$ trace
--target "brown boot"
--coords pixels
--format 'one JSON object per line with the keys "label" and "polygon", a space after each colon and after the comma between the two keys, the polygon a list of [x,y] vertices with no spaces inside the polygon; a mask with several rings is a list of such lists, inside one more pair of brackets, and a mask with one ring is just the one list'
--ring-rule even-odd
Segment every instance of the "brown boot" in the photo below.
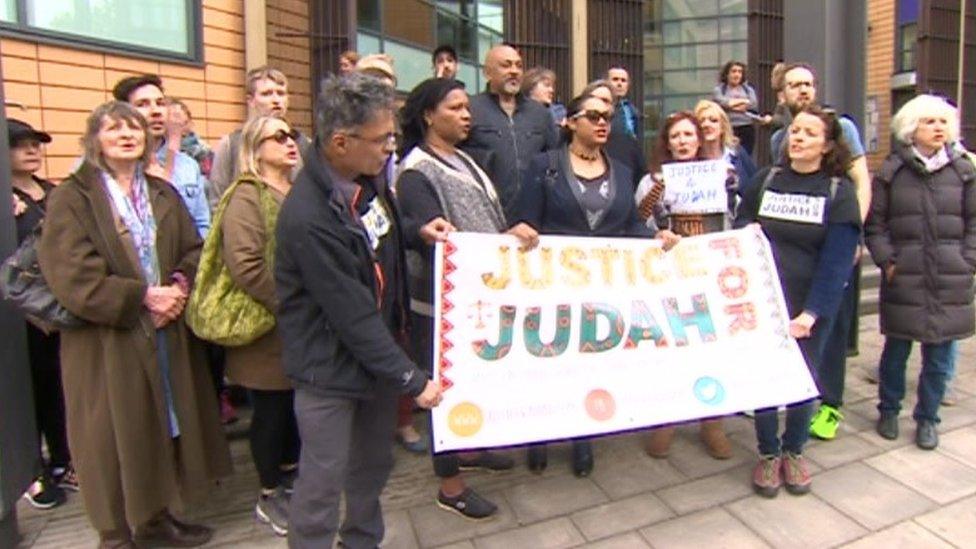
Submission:
{"label": "brown boot", "polygon": [[662,459],[668,456],[670,445],[675,433],[675,427],[663,427],[650,430],[650,435],[646,443],[645,450],[649,456],[658,459]]}
{"label": "brown boot", "polygon": [[97,549],[138,549],[133,541],[129,529],[124,530],[99,532],[100,541]]}
{"label": "brown boot", "polygon": [[209,527],[184,523],[174,518],[168,511],[164,510],[153,519],[136,530],[134,538],[138,546],[143,547],[195,547],[207,543],[212,536],[213,532]]}
{"label": "brown boot", "polygon": [[721,460],[730,459],[733,455],[733,451],[732,446],[725,433],[720,419],[714,420],[700,421],[700,437],[706,448],[707,453],[713,458]]}

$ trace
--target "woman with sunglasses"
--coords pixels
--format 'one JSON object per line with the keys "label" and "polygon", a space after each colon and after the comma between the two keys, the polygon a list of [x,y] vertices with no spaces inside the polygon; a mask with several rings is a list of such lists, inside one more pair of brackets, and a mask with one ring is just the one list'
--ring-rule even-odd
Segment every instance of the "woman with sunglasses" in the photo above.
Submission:
{"label": "woman with sunglasses", "polygon": [[[291,129],[285,121],[275,117],[256,117],[243,127],[238,164],[243,172],[226,192],[217,209],[224,208],[220,229],[222,236],[222,258],[234,283],[269,311],[277,312],[277,304],[272,266],[268,263],[267,242],[275,236],[267,233],[265,217],[279,209],[291,187],[292,170],[299,160],[296,131]],[[293,406],[294,390],[281,365],[282,349],[278,331],[274,329],[249,344],[226,347],[226,375],[232,382],[248,389],[253,407],[249,436],[251,452],[260,484],[260,492],[255,509],[257,518],[268,525],[276,535],[285,536],[288,530],[288,499],[297,470],[300,442]]]}
{"label": "woman with sunglasses", "polygon": [[[567,104],[567,122],[563,129],[563,146],[535,157],[529,173],[531,184],[523,186],[519,199],[517,221],[526,223],[542,234],[614,237],[642,237],[651,235],[637,215],[631,192],[633,179],[629,167],[606,154],[604,148],[610,133],[610,124],[613,114],[612,108],[598,97],[580,95]],[[594,465],[591,443],[585,439],[575,439],[572,445],[572,470],[576,476],[582,477],[590,475]],[[528,465],[531,471],[540,472],[547,466],[547,448],[543,443],[529,448]]]}
{"label": "woman with sunglasses", "polygon": [[[417,364],[426,369],[432,369],[434,323],[433,310],[434,286],[433,281],[434,245],[453,231],[514,234],[527,247],[536,246],[537,232],[523,223],[509,229],[497,192],[489,178],[468,155],[456,147],[468,136],[471,125],[469,101],[462,82],[453,79],[433,78],[422,82],[411,91],[400,113],[403,145],[396,187],[406,244],[410,278],[411,342]],[[468,487],[461,476],[461,470],[479,469],[493,471],[512,469],[514,461],[500,454],[483,451],[466,453],[441,453],[433,456],[434,471],[441,481],[435,503],[442,508],[475,520],[487,518],[496,512],[497,506]]]}
{"label": "woman with sunglasses", "polygon": [[[683,236],[692,236],[721,231],[729,227],[735,202],[735,177],[726,182],[729,206],[726,212],[708,213],[688,213],[670,212],[671,206],[665,198],[665,184],[662,174],[662,166],[673,162],[688,162],[705,160],[703,144],[707,143],[697,117],[691,111],[680,111],[669,115],[657,137],[653,154],[651,172],[640,181],[635,197],[639,214],[654,231],[658,237],[673,245]],[[709,455],[715,459],[730,459],[733,454],[731,445],[725,433],[720,418],[700,421],[700,437]],[[654,458],[663,459],[668,456],[675,430],[675,426],[664,426],[652,430],[645,448],[647,454]]]}
{"label": "woman with sunglasses", "polygon": [[[810,372],[816,372],[851,269],[860,231],[860,214],[854,186],[845,175],[850,158],[838,120],[818,107],[809,106],[797,113],[788,128],[787,165],[761,170],[743,199],[735,220],[736,227],[757,223],[770,242],[790,318],[789,335],[796,339]],[[813,400],[788,405],[783,434],[779,434],[778,409],[772,408],[755,411],[755,425],[760,459],[753,471],[753,490],[765,497],[775,497],[783,484],[791,494],[800,495],[810,491],[811,479],[802,451],[809,436],[810,421],[813,414]]]}

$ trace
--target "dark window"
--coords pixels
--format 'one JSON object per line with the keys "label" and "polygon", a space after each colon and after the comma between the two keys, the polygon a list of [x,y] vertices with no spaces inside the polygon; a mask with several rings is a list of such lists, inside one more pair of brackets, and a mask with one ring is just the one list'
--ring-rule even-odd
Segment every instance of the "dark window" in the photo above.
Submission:
{"label": "dark window", "polygon": [[201,0],[99,0],[84,2],[68,0],[0,0],[0,29],[4,34],[65,43],[115,52],[140,53],[152,56],[187,61],[201,61]]}
{"label": "dark window", "polygon": [[898,5],[896,25],[896,68],[898,72],[910,72],[916,70],[916,57],[919,10],[919,0],[898,0]]}

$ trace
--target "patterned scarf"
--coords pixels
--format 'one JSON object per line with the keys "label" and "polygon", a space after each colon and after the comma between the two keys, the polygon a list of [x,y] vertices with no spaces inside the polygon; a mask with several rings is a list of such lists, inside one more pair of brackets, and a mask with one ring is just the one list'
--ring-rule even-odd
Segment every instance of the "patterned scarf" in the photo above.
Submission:
{"label": "patterned scarf", "polygon": [[148,283],[157,286],[160,282],[159,264],[156,247],[156,239],[157,227],[149,199],[148,184],[143,172],[141,164],[136,169],[129,194],[126,194],[112,176],[107,172],[102,172],[103,185],[111,198],[116,211],[128,229],[134,243],[141,267]]}

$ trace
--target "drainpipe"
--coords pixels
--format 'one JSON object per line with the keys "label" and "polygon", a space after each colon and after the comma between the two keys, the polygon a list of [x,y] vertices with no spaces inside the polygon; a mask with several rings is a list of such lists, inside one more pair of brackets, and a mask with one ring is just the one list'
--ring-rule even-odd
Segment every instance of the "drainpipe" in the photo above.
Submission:
{"label": "drainpipe", "polygon": [[244,38],[246,71],[266,64],[268,59],[267,13],[266,0],[244,0]]}

